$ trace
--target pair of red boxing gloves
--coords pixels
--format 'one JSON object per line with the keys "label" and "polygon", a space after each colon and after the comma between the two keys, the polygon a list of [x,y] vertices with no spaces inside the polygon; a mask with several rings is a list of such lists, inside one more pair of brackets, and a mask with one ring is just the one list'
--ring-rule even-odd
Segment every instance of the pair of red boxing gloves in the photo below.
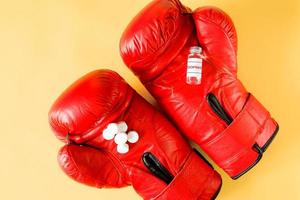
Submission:
{"label": "pair of red boxing gloves", "polygon": [[[115,72],[108,70],[100,70],[89,73],[74,83],[56,100],[49,113],[50,124],[58,138],[67,143],[60,151],[58,155],[59,164],[66,174],[77,181],[95,187],[115,188],[132,185],[139,195],[145,199],[176,200],[208,200],[216,197],[221,187],[221,177],[204,158],[186,142],[181,133],[199,145],[204,152],[233,179],[238,178],[254,166],[261,158],[264,152],[278,131],[278,126],[269,113],[243,86],[237,78],[237,37],[234,25],[228,15],[214,7],[202,7],[192,11],[177,0],[155,0],[143,9],[128,26],[120,40],[120,52],[125,63],[140,79],[156,100],[173,123],[140,96]],[[186,83],[187,60],[190,48],[199,45],[203,50],[202,80],[200,85],[191,85]]]}

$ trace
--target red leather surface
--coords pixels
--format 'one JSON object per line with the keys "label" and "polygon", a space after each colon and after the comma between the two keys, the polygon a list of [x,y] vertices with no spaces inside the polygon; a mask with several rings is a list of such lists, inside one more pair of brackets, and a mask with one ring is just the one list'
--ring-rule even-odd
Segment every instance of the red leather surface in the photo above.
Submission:
{"label": "red leather surface", "polygon": [[[217,193],[214,188],[219,188],[221,183],[218,175],[215,171],[207,170],[207,166],[203,165],[201,161],[198,156],[193,152],[188,158],[183,167],[179,172],[173,181],[156,197],[154,199],[160,200],[164,199],[168,200],[197,199],[209,200],[213,197],[211,194]],[[209,177],[206,179],[200,179],[196,176]],[[199,192],[202,194],[200,198],[198,196]],[[199,187],[199,185],[203,185],[205,187]],[[177,193],[179,195],[173,195]]]}
{"label": "red leather surface", "polygon": [[[220,176],[192,151],[187,143],[173,126],[158,112],[129,86],[117,73],[107,70],[98,70],[84,76],[73,84],[56,100],[49,113],[49,122],[57,137],[66,142],[66,137],[69,133],[69,144],[62,148],[58,156],[59,164],[66,174],[76,181],[95,187],[120,187],[132,185],[139,194],[145,199],[167,199],[171,196],[180,196],[184,199],[210,199],[222,184]],[[125,154],[118,153],[115,142],[111,140],[105,140],[102,135],[102,131],[110,122],[126,121],[129,130],[136,130],[139,134],[139,139],[137,143],[129,144],[129,152]],[[175,177],[169,185],[152,174],[145,166],[141,159],[144,152],[151,152],[170,173]]]}
{"label": "red leather surface", "polygon": [[[125,64],[137,75],[167,113],[181,130],[185,134],[203,148],[210,157],[232,177],[237,176],[255,162],[258,156],[257,152],[251,148],[256,142],[261,148],[268,142],[277,128],[277,124],[269,115],[265,115],[265,109],[260,103],[252,103],[253,117],[258,123],[252,123],[245,117],[243,124],[235,125],[235,129],[229,129],[228,125],[213,111],[207,100],[207,96],[210,92],[215,95],[226,112],[235,120],[247,104],[248,98],[248,92],[236,77],[237,67],[236,57],[237,53],[237,37],[235,28],[229,16],[219,9],[212,7],[205,7],[199,8],[192,12],[177,0],[155,0],[138,14],[130,23],[124,32],[120,41],[120,51]],[[186,65],[190,47],[200,45],[203,49],[203,56],[202,81],[201,85],[186,85]],[[225,133],[231,136],[228,140],[224,138],[215,144],[209,142],[215,140]],[[247,140],[246,145],[243,140]]]}

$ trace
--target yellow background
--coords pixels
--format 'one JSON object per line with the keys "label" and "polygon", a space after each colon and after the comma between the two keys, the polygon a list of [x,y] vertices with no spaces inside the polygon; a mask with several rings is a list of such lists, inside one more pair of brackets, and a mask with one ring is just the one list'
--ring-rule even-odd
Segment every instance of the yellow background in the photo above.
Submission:
{"label": "yellow background", "polygon": [[[63,145],[53,135],[48,125],[47,112],[55,98],[70,84],[84,74],[92,70],[105,67],[118,71],[132,86],[153,103],[154,101],[130,71],[125,67],[119,55],[118,44],[121,33],[132,18],[149,0],[24,0],[0,1],[0,116],[1,134],[0,155],[0,199],[10,199],[17,200],[26,199],[37,200],[70,199],[74,200],[91,199],[116,199],[129,200],[140,199],[131,187],[120,189],[95,189],[76,183],[63,174],[56,162],[57,150]],[[245,85],[271,112],[278,121],[281,128],[279,134],[265,154],[263,160],[251,171],[237,181],[233,181],[222,172],[224,185],[218,199],[225,200],[265,200],[300,199],[300,74],[300,0],[269,0],[184,0],[183,3],[193,8],[204,5],[215,5],[228,12],[235,22],[239,38],[239,77]]]}

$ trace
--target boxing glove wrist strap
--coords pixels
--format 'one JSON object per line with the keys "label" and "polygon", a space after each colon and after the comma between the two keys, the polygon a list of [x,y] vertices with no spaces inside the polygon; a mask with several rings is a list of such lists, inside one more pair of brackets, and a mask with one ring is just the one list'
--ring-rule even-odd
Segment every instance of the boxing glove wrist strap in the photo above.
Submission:
{"label": "boxing glove wrist strap", "polygon": [[[218,194],[220,187],[220,180],[213,178],[215,172],[213,171],[207,172],[209,171],[202,168],[209,168],[209,166],[204,166],[199,157],[195,152],[191,152],[182,168],[165,189],[159,195],[154,198],[155,200],[174,199],[172,200],[187,199],[192,200],[202,199],[209,199],[216,195],[216,190]],[[199,187],[199,185],[207,185],[208,182],[210,182],[207,187],[208,188]],[[203,179],[198,177],[204,177],[207,176],[212,180]],[[210,175],[206,173],[213,173]],[[208,198],[202,198],[206,196]]]}
{"label": "boxing glove wrist strap", "polygon": [[[228,166],[234,166],[234,163],[241,159],[241,157],[249,155],[251,150],[251,154],[256,153],[256,160],[247,166],[239,167],[239,169],[235,169],[235,172],[230,175],[235,179],[243,174],[255,165],[260,159],[265,149],[265,145],[261,146],[257,144],[257,139],[262,132],[268,124],[266,123],[273,123],[273,122],[269,113],[259,102],[255,97],[249,94],[248,100],[240,113],[233,120],[225,130],[221,133],[208,142],[203,145],[203,149],[208,152],[211,157],[216,161],[220,161],[217,163],[224,169],[228,168]],[[244,147],[246,148],[239,148]]]}

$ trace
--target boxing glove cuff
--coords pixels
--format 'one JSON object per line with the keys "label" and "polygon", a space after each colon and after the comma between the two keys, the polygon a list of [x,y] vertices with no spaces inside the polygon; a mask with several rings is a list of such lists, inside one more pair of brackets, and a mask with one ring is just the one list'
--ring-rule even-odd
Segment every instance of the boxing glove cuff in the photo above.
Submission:
{"label": "boxing glove cuff", "polygon": [[243,109],[224,131],[209,141],[203,144],[203,149],[216,161],[220,161],[216,163],[221,167],[234,179],[236,179],[252,168],[261,158],[263,153],[278,131],[278,125],[271,117],[269,113],[260,103],[255,97],[250,94],[249,95],[248,99]]}
{"label": "boxing glove cuff", "polygon": [[[179,173],[175,176],[171,183],[157,196],[153,199],[158,200],[172,199],[175,200],[187,199],[192,200],[209,200],[215,198],[219,192],[222,184],[221,180],[220,175],[214,171],[208,170],[206,169],[210,167],[207,165],[203,165],[203,164],[196,153],[192,151]],[[199,187],[199,185],[209,185],[205,188],[203,187]],[[203,179],[198,177],[210,177],[207,179]]]}

